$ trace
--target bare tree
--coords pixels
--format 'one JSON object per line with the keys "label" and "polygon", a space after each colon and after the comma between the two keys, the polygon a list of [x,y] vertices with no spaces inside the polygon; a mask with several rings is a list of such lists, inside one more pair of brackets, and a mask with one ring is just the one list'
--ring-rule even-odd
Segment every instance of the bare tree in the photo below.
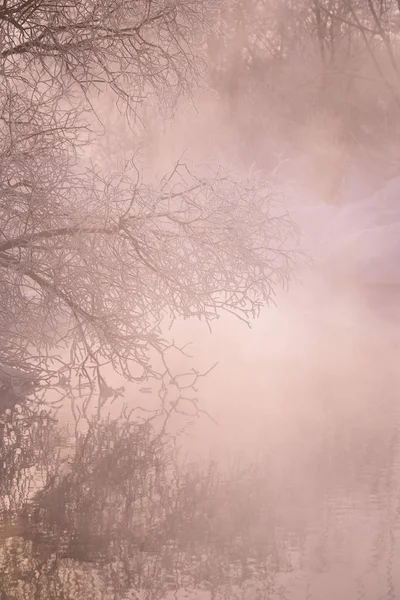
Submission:
{"label": "bare tree", "polygon": [[[143,184],[136,172],[106,178],[96,171],[75,173],[66,155],[36,151],[39,137],[34,137],[23,161],[24,176],[17,179],[7,164],[1,173],[7,194],[2,202],[2,240],[0,244],[0,262],[3,273],[2,306],[2,363],[12,365],[30,364],[48,375],[57,374],[57,384],[97,380],[103,393],[108,394],[102,370],[108,365],[129,380],[142,381],[157,373],[150,360],[152,352],[162,353],[170,346],[160,335],[163,318],[198,317],[210,322],[222,311],[232,312],[245,320],[255,316],[262,305],[271,300],[275,283],[286,280],[292,266],[290,239],[294,229],[283,209],[274,210],[274,196],[261,184],[237,181],[220,171],[203,177],[195,176],[181,163],[154,188]],[[61,353],[70,348],[65,359]]]}
{"label": "bare tree", "polygon": [[[272,153],[281,147],[283,152],[289,145],[294,153],[311,152],[316,169],[312,168],[308,177],[313,182],[317,171],[317,193],[328,201],[337,201],[344,180],[352,164],[363,165],[366,170],[375,170],[384,178],[390,178],[399,173],[397,150],[399,131],[397,126],[400,94],[398,56],[399,9],[396,0],[361,2],[354,0],[305,0],[300,2],[267,0],[237,1],[224,8],[220,20],[220,36],[210,41],[212,83],[235,116],[231,120],[238,129],[238,144],[242,144],[242,158],[250,163],[254,160],[263,165],[272,138]],[[234,75],[240,71],[240,84],[232,87],[231,82],[238,82]],[[308,133],[319,128],[316,138]],[[320,180],[326,180],[326,185],[320,186]]]}
{"label": "bare tree", "polygon": [[0,12],[3,78],[0,87],[1,164],[0,235],[0,268],[3,276],[0,297],[1,348],[0,361],[5,367],[34,372],[34,379],[70,394],[74,387],[81,398],[99,392],[103,399],[115,394],[106,383],[106,369],[116,370],[126,381],[142,382],[156,376],[165,409],[167,382],[184,392],[199,377],[195,370],[184,382],[174,377],[166,364],[166,351],[172,344],[163,339],[161,326],[165,319],[200,317],[209,322],[225,309],[248,321],[271,297],[277,281],[286,281],[292,265],[291,236],[295,232],[284,210],[274,210],[274,196],[262,181],[238,181],[218,168],[204,170],[201,177],[181,162],[156,185],[145,184],[135,164],[127,160],[118,174],[107,175],[100,167],[88,167],[88,143],[94,135],[91,100],[95,91],[111,90],[131,111],[151,87],[164,99],[167,92],[175,96],[195,81],[199,28],[207,28],[207,6],[197,2],[129,1],[72,3],[56,6],[52,3],[18,2],[3,7]]}
{"label": "bare tree", "polygon": [[151,89],[159,94],[179,92],[191,85],[200,57],[195,45],[202,40],[198,37],[199,27],[203,32],[213,21],[213,8],[206,2],[155,0],[115,0],[111,2],[100,0],[76,1],[61,3],[26,1],[20,0],[3,6],[0,13],[2,40],[1,58],[4,74],[11,78],[40,83],[42,87],[57,85],[65,95],[73,91],[76,84],[86,92],[93,86],[101,90],[106,84],[129,103],[138,101]]}

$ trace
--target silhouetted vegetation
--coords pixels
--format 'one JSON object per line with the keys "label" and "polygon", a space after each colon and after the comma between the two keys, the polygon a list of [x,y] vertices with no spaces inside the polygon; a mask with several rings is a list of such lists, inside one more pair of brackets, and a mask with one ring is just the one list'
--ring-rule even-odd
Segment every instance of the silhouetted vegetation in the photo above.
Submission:
{"label": "silhouetted vegetation", "polygon": [[373,171],[380,174],[380,183],[400,174],[398,156],[400,95],[399,28],[399,6],[397,0],[369,0],[361,3],[356,0],[307,0],[278,2],[274,0],[236,0],[222,7],[217,30],[210,40],[209,51],[212,84],[229,109],[228,127],[236,130],[240,158],[250,164],[255,161],[259,168],[276,164],[276,152],[293,159],[301,153],[311,160],[305,165],[308,181],[313,183],[316,194],[327,202],[338,202],[341,197],[343,182],[355,164],[364,173]]}
{"label": "silhouetted vegetation", "polygon": [[[205,0],[79,0],[57,3],[46,0],[4,0],[0,11],[0,600],[161,599],[200,592],[212,600],[283,598],[278,576],[298,570],[321,573],[351,554],[340,534],[341,506],[358,501],[368,515],[372,502],[386,509],[374,544],[371,570],[384,559],[388,596],[393,598],[394,529],[399,515],[396,483],[398,436],[392,397],[356,420],[363,433],[354,435],[354,416],[329,414],[316,431],[310,428],[281,464],[273,455],[231,464],[186,462],[171,423],[204,413],[196,389],[205,372],[179,366],[190,357],[168,332],[175,320],[200,319],[208,328],[224,313],[249,324],[291,279],[298,257],[298,229],[285,208],[277,181],[267,174],[284,159],[301,163],[300,173],[323,202],[340,202],[344,180],[353,166],[384,181],[400,173],[398,157],[400,96],[399,3],[394,0],[238,0],[216,3]],[[195,101],[197,88],[215,95],[221,122],[231,131],[226,154],[237,162],[232,170],[216,162],[193,166],[189,158],[176,157],[170,170],[159,177],[148,176],[136,151],[145,136],[146,109],[159,118],[173,115],[183,97]],[[65,428],[57,409],[69,405],[72,425]]]}

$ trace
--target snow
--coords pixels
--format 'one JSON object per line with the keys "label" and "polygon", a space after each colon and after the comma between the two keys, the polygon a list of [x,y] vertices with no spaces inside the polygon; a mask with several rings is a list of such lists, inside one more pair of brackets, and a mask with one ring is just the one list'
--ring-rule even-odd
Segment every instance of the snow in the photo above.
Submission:
{"label": "snow", "polygon": [[400,257],[400,177],[389,182],[382,189],[365,200],[345,206],[340,210],[329,231],[331,251],[331,258],[345,258],[356,265],[359,274],[364,282],[374,284],[400,283],[400,275],[398,264]]}
{"label": "snow", "polygon": [[390,181],[382,188],[367,198],[340,206],[326,206],[300,197],[291,201],[290,212],[302,231],[301,249],[312,259],[314,276],[324,279],[331,279],[330,291],[334,294],[342,294],[344,288],[356,290],[368,311],[379,317],[392,322],[400,318],[400,177]]}

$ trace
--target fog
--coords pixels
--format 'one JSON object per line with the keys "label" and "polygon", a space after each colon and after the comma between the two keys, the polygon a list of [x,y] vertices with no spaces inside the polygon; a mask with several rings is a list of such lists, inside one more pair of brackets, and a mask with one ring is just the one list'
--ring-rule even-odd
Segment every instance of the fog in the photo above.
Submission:
{"label": "fog", "polygon": [[[283,191],[285,205],[300,227],[303,256],[288,289],[278,291],[272,305],[263,309],[250,328],[227,315],[212,324],[212,333],[202,323],[184,322],[175,324],[171,332],[181,343],[191,342],[190,353],[203,368],[218,364],[198,386],[200,405],[211,416],[193,420],[180,442],[191,460],[262,461],[276,494],[275,501],[282,506],[282,526],[306,531],[306,551],[294,573],[278,576],[287,598],[377,598],[386,588],[391,598],[400,592],[400,541],[398,531],[399,491],[397,433],[399,418],[398,396],[400,391],[398,309],[398,210],[399,179],[379,185],[379,177],[358,171],[354,164],[339,205],[328,205],[304,179],[304,166],[309,156],[281,163],[277,154],[271,180]],[[171,157],[186,153],[204,161],[229,155],[225,131],[212,123],[213,144],[202,129],[203,117],[216,110],[213,99],[201,98],[198,116],[190,107],[181,111],[170,130],[161,132],[152,162],[164,170]],[[380,477],[386,478],[391,492],[382,491]]]}
{"label": "fog", "polygon": [[[0,97],[5,115],[13,102],[21,114],[4,117],[4,146],[0,154],[2,173],[0,267],[5,278],[0,302],[0,600],[62,600],[199,599],[371,600],[400,597],[400,369],[400,260],[399,22],[397,3],[371,0],[366,8],[356,2],[235,0],[212,8],[207,2],[120,2],[112,9],[94,0],[86,36],[78,38],[86,25],[63,8],[37,38],[25,40],[25,10],[15,9],[21,44],[0,18],[10,48],[0,55],[16,92],[0,87]],[[32,379],[27,364],[40,374],[28,390],[17,386]],[[57,39],[71,29],[74,37]]]}
{"label": "fog", "polygon": [[[171,331],[179,341],[191,343],[190,352],[205,369],[217,362],[217,366],[201,383],[202,402],[222,426],[206,425],[225,448],[238,444],[262,445],[270,415],[280,416],[279,437],[291,429],[300,412],[312,419],[329,394],[333,413],[349,409],[354,412],[354,419],[362,418],[367,408],[374,410],[369,394],[380,396],[383,383],[396,390],[396,353],[398,334],[393,316],[397,307],[395,290],[386,291],[385,283],[396,285],[397,271],[396,206],[400,181],[396,180],[376,191],[373,182],[368,188],[365,178],[355,174],[348,184],[354,196],[352,204],[328,205],[301,181],[303,174],[296,161],[281,161],[278,154],[271,178],[282,194],[284,205],[299,226],[301,255],[288,289],[278,290],[270,305],[263,308],[258,318],[248,326],[232,317],[225,315],[211,324],[211,333],[203,323],[190,320],[175,323]],[[182,108],[168,130],[164,128],[153,141],[158,150],[151,160],[152,167],[164,172],[182,154],[198,162],[223,159],[229,151],[224,129],[216,127],[220,118],[213,98],[203,96],[194,103]],[[205,135],[203,124],[206,119],[210,124]],[[242,163],[237,169],[247,169]]]}
{"label": "fog", "polygon": [[[217,461],[223,470],[234,464],[259,464],[268,480],[270,497],[266,501],[277,514],[279,527],[288,534],[301,537],[301,552],[296,541],[286,549],[291,562],[291,569],[276,568],[272,598],[346,599],[383,597],[384,589],[393,599],[400,590],[400,542],[398,530],[400,488],[397,437],[399,411],[400,373],[398,367],[397,293],[389,285],[397,276],[396,231],[393,223],[400,180],[378,189],[356,173],[349,185],[355,204],[327,205],[303,179],[307,156],[285,161],[278,153],[269,166],[271,186],[300,228],[300,255],[289,286],[279,290],[249,326],[232,316],[223,314],[208,327],[202,320],[177,320],[165,333],[179,345],[185,346],[190,357],[177,354],[171,361],[178,373],[195,367],[201,372],[215,366],[196,386],[200,415],[175,415],[170,428],[178,436],[179,454],[190,464]],[[149,180],[170,170],[180,157],[197,164],[227,161],[238,172],[246,173],[250,166],[231,159],[228,123],[222,128],[215,97],[203,94],[188,103],[183,102],[174,119],[158,128],[153,124],[139,151]],[[136,407],[136,388],[127,385],[124,402],[129,407]],[[62,423],[74,423],[67,403],[59,413]],[[117,387],[125,382],[110,372],[110,382]],[[118,404],[111,405],[108,413],[116,417],[120,411]],[[148,406],[157,406],[158,396],[147,396]],[[124,143],[129,146],[129,134]]]}

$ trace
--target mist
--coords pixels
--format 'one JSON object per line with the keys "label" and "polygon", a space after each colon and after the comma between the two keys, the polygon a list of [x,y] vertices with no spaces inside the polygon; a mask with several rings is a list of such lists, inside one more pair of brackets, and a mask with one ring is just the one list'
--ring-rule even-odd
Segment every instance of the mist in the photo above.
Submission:
{"label": "mist", "polygon": [[19,4],[0,15],[5,48],[0,58],[6,76],[0,90],[2,111],[0,267],[4,283],[0,296],[0,596],[3,600],[92,598],[106,600],[190,598],[215,600],[225,598],[311,600],[398,598],[400,591],[399,367],[400,147],[399,8],[396,2],[310,1],[240,0],[212,5],[206,1],[90,1],[88,6],[32,8],[32,16]]}
{"label": "mist", "polygon": [[[315,143],[304,135],[311,148],[298,158],[283,160],[279,154],[266,158],[271,180],[283,194],[285,205],[300,227],[302,256],[288,289],[278,290],[272,302],[249,327],[226,315],[214,322],[210,333],[203,323],[178,322],[172,327],[173,337],[183,344],[190,342],[190,353],[205,370],[216,363],[216,367],[199,384],[198,398],[207,415],[192,419],[181,440],[183,451],[190,460],[217,460],[222,464],[254,462],[264,465],[279,508],[281,527],[303,532],[306,549],[295,572],[277,576],[287,598],[376,598],[387,585],[394,598],[400,584],[398,527],[398,500],[391,501],[398,493],[398,461],[392,454],[397,438],[399,380],[398,359],[398,296],[396,290],[397,245],[388,229],[376,229],[384,221],[387,207],[393,211],[386,218],[397,235],[396,206],[400,183],[395,179],[386,187],[374,170],[362,171],[356,161],[348,165],[349,173],[337,204],[331,204],[315,190],[315,179],[305,176],[306,166],[315,160],[311,152]],[[149,162],[163,171],[173,157],[185,154],[201,162],[231,158],[229,123],[224,123],[215,96],[203,96],[180,110],[172,124],[151,141],[157,150]],[[336,134],[334,121],[318,139],[329,150]],[[250,165],[239,160],[236,168],[243,171],[260,167],[259,160]],[[393,286],[384,284],[388,273],[393,273]],[[319,172],[321,180],[335,174],[327,172]],[[373,273],[362,280],[362,269]],[[387,484],[391,492],[381,492]],[[204,121],[211,123],[205,132]],[[386,484],[380,478],[390,477]]]}

